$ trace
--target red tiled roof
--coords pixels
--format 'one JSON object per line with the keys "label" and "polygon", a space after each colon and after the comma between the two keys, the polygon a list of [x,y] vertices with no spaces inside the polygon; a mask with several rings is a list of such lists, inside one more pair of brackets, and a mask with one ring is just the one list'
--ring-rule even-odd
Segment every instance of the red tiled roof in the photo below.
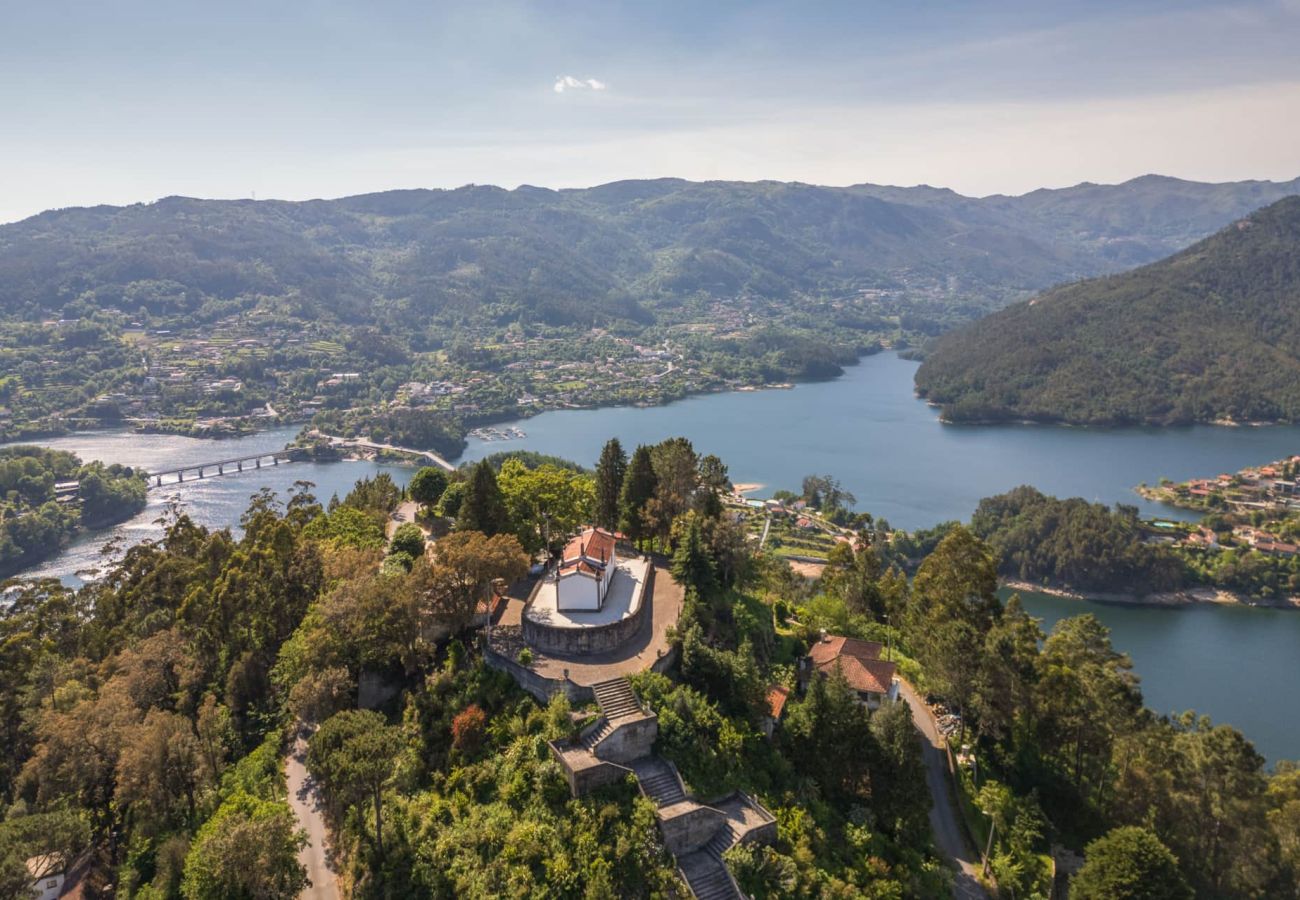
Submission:
{"label": "red tiled roof", "polygon": [[607,563],[614,558],[616,542],[615,535],[601,528],[590,528],[571,539],[564,550],[560,567],[560,573],[576,571],[591,575],[599,576]]}
{"label": "red tiled roof", "polygon": [[770,714],[773,719],[779,720],[782,715],[784,707],[790,695],[790,690],[782,685],[773,685],[769,687],[767,695],[767,702]]}
{"label": "red tiled roof", "polygon": [[820,668],[823,664],[842,655],[846,655],[865,660],[879,659],[883,648],[881,644],[874,642],[834,635],[828,635],[812,646],[809,653],[816,667]]}
{"label": "red tiled roof", "polygon": [[828,635],[813,645],[809,654],[816,669],[828,675],[838,667],[850,685],[859,692],[888,693],[896,668],[895,664],[879,659],[883,645],[874,642],[834,635]]}
{"label": "red tiled roof", "polygon": [[850,686],[859,692],[889,693],[896,667],[894,663],[876,659],[863,659],[849,655],[844,655],[817,666],[818,670],[828,675],[838,668]]}

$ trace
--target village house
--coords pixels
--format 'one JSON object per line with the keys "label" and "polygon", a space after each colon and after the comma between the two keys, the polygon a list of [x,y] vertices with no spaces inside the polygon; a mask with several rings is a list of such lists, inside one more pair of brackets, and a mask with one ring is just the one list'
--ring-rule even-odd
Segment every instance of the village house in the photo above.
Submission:
{"label": "village house", "polygon": [[818,641],[811,647],[808,655],[799,661],[798,672],[800,690],[805,691],[814,676],[825,677],[838,670],[857,694],[860,702],[874,710],[886,702],[897,702],[899,695],[899,684],[896,675],[896,664],[879,658],[883,647],[879,643],[823,633]]}
{"label": "village house", "polygon": [[783,719],[785,707],[790,695],[790,689],[781,684],[774,684],[769,687],[766,698],[768,711],[762,722],[762,731],[769,740],[773,735],[776,728]]}

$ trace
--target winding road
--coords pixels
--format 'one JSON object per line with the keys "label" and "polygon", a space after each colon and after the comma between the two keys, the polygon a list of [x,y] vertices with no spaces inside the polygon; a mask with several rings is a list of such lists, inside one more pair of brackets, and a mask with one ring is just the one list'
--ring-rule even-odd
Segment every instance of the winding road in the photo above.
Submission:
{"label": "winding road", "polygon": [[299,860],[306,869],[311,884],[300,893],[300,900],[339,900],[337,877],[328,860],[328,834],[323,814],[321,799],[315,783],[306,769],[307,739],[300,732],[284,761],[288,793],[288,801],[301,828],[306,832],[309,843],[300,851]]}
{"label": "winding road", "polygon": [[932,713],[907,681],[900,680],[900,693],[911,709],[914,723],[921,739],[928,786],[932,797],[930,820],[937,847],[954,869],[954,897],[960,900],[987,900],[990,896],[977,879],[980,869],[979,856],[969,847],[950,786],[946,753]]}

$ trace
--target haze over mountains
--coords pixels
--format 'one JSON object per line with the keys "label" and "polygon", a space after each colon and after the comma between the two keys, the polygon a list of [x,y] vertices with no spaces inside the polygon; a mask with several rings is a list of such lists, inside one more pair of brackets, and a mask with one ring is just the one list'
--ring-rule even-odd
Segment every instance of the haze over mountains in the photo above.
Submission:
{"label": "haze over mountains", "polygon": [[920,394],[942,405],[947,418],[960,421],[1024,419],[1091,424],[1174,424],[1215,420],[1300,422],[1300,197],[1289,197],[1254,213],[1170,258],[1124,274],[1063,286],[989,316],[938,340],[916,375]]}
{"label": "haze over mountains", "polygon": [[975,199],[941,189],[861,185],[839,188],[770,182],[625,181],[579,190],[470,186],[454,190],[409,190],[305,202],[200,200],[175,197],[144,205],[61,209],[0,227],[0,313],[30,318],[48,315],[73,302],[201,322],[266,303],[318,321],[399,322],[438,317],[530,318],[557,324],[655,318],[655,309],[701,293],[723,299],[744,294],[779,299],[886,287],[970,310],[968,317],[1051,285],[1151,262],[1270,202],[1300,191],[1300,181],[1206,184],[1148,175],[1119,185],[1082,184],[1071,188]]}

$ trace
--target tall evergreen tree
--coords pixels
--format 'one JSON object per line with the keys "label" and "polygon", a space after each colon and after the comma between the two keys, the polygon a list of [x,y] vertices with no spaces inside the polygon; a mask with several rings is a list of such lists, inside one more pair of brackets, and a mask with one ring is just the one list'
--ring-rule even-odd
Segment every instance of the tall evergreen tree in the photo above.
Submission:
{"label": "tall evergreen tree", "polygon": [[620,518],[623,530],[630,540],[639,542],[645,539],[652,530],[646,514],[646,505],[654,497],[657,484],[657,479],[653,465],[650,448],[641,444],[633,453],[624,478],[620,494]]}
{"label": "tall evergreen tree", "polygon": [[673,557],[672,572],[675,578],[686,587],[691,588],[701,597],[709,597],[717,588],[716,568],[702,537],[700,526],[695,515],[682,518],[687,524]]}
{"label": "tall evergreen tree", "polygon": [[604,445],[596,470],[596,508],[595,512],[596,524],[607,529],[617,529],[620,523],[621,506],[620,502],[624,479],[628,468],[628,458],[618,438],[612,438]]}
{"label": "tall evergreen tree", "polygon": [[493,468],[485,459],[476,465],[470,477],[459,511],[458,528],[467,531],[478,531],[490,536],[511,531],[508,511]]}

